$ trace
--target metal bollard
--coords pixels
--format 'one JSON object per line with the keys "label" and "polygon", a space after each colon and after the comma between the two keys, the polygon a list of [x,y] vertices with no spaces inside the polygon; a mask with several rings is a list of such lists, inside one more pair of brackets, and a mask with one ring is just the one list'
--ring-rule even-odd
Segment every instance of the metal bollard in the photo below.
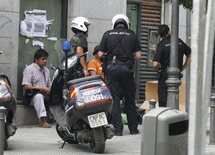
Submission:
{"label": "metal bollard", "polygon": [[0,155],[3,155],[4,147],[5,132],[5,120],[6,108],[2,106],[0,106],[0,141],[1,139],[0,146]]}
{"label": "metal bollard", "polygon": [[215,96],[211,96],[210,101],[211,99],[210,106],[210,128],[209,137],[210,135],[209,142],[211,144],[215,144]]}
{"label": "metal bollard", "polygon": [[156,100],[152,99],[150,101],[149,99],[150,109],[150,110],[155,108],[156,102]]}

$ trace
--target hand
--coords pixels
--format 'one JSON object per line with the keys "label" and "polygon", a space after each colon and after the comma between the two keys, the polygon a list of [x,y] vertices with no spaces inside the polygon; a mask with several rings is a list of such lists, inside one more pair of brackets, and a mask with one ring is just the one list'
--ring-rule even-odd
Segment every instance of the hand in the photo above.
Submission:
{"label": "hand", "polygon": [[50,87],[43,87],[43,91],[48,94],[50,94]]}
{"label": "hand", "polygon": [[50,94],[50,87],[45,87],[35,86],[35,89],[37,89],[48,94]]}

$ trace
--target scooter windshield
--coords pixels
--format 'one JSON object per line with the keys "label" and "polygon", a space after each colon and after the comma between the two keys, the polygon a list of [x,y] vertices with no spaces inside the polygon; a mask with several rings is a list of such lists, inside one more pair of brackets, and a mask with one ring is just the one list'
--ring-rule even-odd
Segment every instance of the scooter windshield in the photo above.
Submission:
{"label": "scooter windshield", "polygon": [[[70,68],[74,66],[77,62],[78,60],[78,56],[74,55],[69,57],[68,56],[67,65],[68,63],[68,68]],[[65,59],[63,59],[62,62],[62,68],[65,68]]]}

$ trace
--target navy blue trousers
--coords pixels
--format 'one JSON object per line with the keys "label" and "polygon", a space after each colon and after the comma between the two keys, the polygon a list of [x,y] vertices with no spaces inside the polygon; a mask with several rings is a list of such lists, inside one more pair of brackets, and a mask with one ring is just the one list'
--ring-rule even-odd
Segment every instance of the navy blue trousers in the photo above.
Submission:
{"label": "navy blue trousers", "polygon": [[162,71],[160,74],[159,78],[158,79],[158,95],[159,103],[159,107],[166,107],[167,105],[167,87],[166,83],[165,83],[168,78],[167,72],[166,71]]}
{"label": "navy blue trousers", "polygon": [[108,66],[106,74],[106,78],[108,87],[109,88],[113,98],[112,117],[112,123],[114,127],[115,132],[122,132],[123,130],[123,124],[121,118],[121,112],[120,101],[122,96],[123,96],[125,100],[124,107],[125,112],[127,115],[128,122],[128,126],[130,131],[134,131],[137,130],[138,122],[138,115],[135,103],[135,94],[136,88],[132,70],[125,64],[126,65],[121,64],[119,65],[116,64]]}

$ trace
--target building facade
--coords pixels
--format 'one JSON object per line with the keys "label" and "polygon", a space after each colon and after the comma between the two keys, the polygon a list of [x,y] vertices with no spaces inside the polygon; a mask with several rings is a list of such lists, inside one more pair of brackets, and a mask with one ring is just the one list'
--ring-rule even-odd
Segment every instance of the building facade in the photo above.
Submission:
{"label": "building facade", "polygon": [[[56,39],[58,40],[62,38],[69,39],[71,38],[73,34],[70,28],[70,23],[73,18],[79,16],[87,17],[92,23],[89,29],[89,35],[88,39],[89,45],[89,50],[88,58],[89,60],[92,56],[93,47],[99,43],[103,34],[106,30],[111,29],[111,20],[114,15],[120,13],[127,14],[127,15],[131,21],[131,27],[138,35],[140,39],[142,49],[143,57],[141,61],[135,64],[134,70],[137,83],[137,92],[136,98],[137,102],[142,103],[145,99],[145,86],[147,81],[156,80],[156,73],[149,64],[149,60],[152,59],[158,40],[157,29],[161,22],[169,25],[171,25],[171,4],[164,4],[153,0],[51,0],[7,0],[9,1],[0,0],[1,4],[0,9],[0,51],[5,51],[0,57],[0,71],[8,75],[11,80],[13,90],[19,100],[22,98],[22,85],[21,87],[22,73],[24,68],[33,61],[33,55],[38,46],[43,46],[49,53],[49,65],[52,64],[56,65],[59,63],[59,59],[56,53]],[[44,27],[39,24],[37,31],[35,27],[35,34],[26,34],[21,33],[23,29],[22,23],[25,21],[29,22],[29,19],[26,19],[28,13],[36,12],[39,10],[45,11],[46,22],[51,22]],[[189,22],[189,12],[180,7],[179,37],[186,41],[189,34],[187,30]],[[38,20],[35,16],[34,20]]]}
{"label": "building facade", "polygon": [[[79,16],[87,17],[92,23],[89,30],[89,35],[88,39],[89,43],[89,58],[92,57],[92,53],[94,46],[98,44],[103,34],[106,30],[111,28],[111,20],[114,15],[120,13],[126,13],[126,9],[127,1],[123,0],[110,0],[106,1],[102,0],[54,0],[35,0],[31,1],[25,0],[10,0],[6,1],[0,0],[1,4],[0,9],[0,43],[1,51],[4,51],[0,58],[0,71],[9,76],[12,84],[12,88],[18,99],[22,99],[22,85],[21,87],[22,74],[24,67],[33,62],[33,55],[36,49],[42,44],[43,48],[49,52],[49,64],[53,63],[54,64],[59,61],[56,53],[55,52],[55,39],[62,39],[60,38],[70,39],[73,35],[70,28],[70,23],[73,18]],[[51,22],[49,25],[43,21],[43,25],[36,24],[33,22],[39,20],[35,17],[29,15],[33,12],[34,16],[39,9],[45,11],[45,17],[47,22]],[[27,27],[34,33],[26,32],[26,35],[23,29],[26,27],[21,25],[29,26],[29,23],[33,23],[34,27]],[[32,21],[27,19],[27,15],[34,20]]]}

